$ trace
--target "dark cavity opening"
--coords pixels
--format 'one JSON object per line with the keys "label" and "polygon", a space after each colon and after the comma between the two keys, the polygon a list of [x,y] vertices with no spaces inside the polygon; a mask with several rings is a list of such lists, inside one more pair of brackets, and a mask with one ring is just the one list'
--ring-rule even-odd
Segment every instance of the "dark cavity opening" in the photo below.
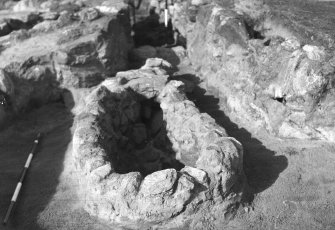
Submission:
{"label": "dark cavity opening", "polygon": [[271,43],[271,39],[269,39],[263,43],[265,47],[266,46],[269,46]]}
{"label": "dark cavity opening", "polygon": [[[167,135],[166,124],[163,118],[163,112],[161,109],[159,104],[153,99],[147,99],[133,92],[136,103],[132,107],[135,113],[139,113],[134,121],[128,120],[127,123],[120,126],[120,134],[121,136],[117,144],[117,153],[113,160],[113,164],[116,172],[121,174],[138,171],[145,176],[154,172],[157,171],[169,168],[173,168],[177,170],[180,170],[185,166],[176,159],[176,153],[172,150],[172,145]],[[122,125],[122,118],[120,118]],[[125,108],[126,110],[130,108]]]}
{"label": "dark cavity opening", "polygon": [[[260,31],[255,30],[255,26],[253,22],[246,20],[244,20],[245,27],[249,36],[249,39],[258,39],[262,40],[266,38],[265,37]],[[265,43],[264,44],[265,46]]]}
{"label": "dark cavity opening", "polygon": [[286,104],[286,100],[285,96],[281,97],[274,97],[273,99],[285,105]]}
{"label": "dark cavity opening", "polygon": [[[12,18],[7,18],[3,20],[6,24],[6,25],[2,31],[0,31],[0,36],[4,36],[9,34],[14,31],[23,30],[27,31],[28,30],[32,28],[38,23],[44,20],[37,14],[32,14],[29,16],[29,20],[26,22],[22,21],[18,19]],[[22,32],[23,35],[20,36],[25,36],[24,33],[28,33],[23,31]],[[25,35],[28,36],[30,35]]]}

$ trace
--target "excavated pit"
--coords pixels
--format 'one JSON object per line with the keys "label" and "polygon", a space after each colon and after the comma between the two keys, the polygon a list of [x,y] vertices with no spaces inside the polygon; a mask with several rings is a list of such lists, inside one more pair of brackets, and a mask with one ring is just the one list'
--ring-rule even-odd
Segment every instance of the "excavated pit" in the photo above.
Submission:
{"label": "excavated pit", "polygon": [[[219,213],[231,212],[240,200],[244,184],[243,161],[243,152],[241,144],[233,138],[228,137],[224,129],[220,126],[207,114],[201,114],[192,101],[188,101],[184,92],[186,86],[180,81],[170,80],[160,65],[165,62],[160,59],[149,59],[146,65],[140,69],[117,73],[115,78],[105,80],[84,99],[81,111],[76,117],[76,124],[73,140],[73,152],[76,170],[81,173],[79,193],[82,198],[85,209],[91,214],[112,223],[118,223],[124,226],[137,229],[152,226],[174,227],[192,225],[193,217],[211,205]],[[158,63],[158,66],[149,66],[150,63]],[[212,203],[213,198],[216,202]]]}
{"label": "excavated pit", "polygon": [[[122,124],[119,128],[121,132],[119,132],[120,137],[117,146],[117,155],[111,156],[114,168],[117,173],[124,174],[137,171],[145,176],[154,172],[157,171],[169,168],[173,168],[180,171],[185,165],[175,159],[176,155],[172,148],[172,144],[167,136],[166,123],[163,118],[163,112],[158,102],[154,99],[147,99],[131,90],[128,90],[132,101],[133,101],[132,108],[127,107],[120,111],[113,110],[110,115],[112,120],[119,120],[122,122],[127,119],[126,124]],[[134,117],[130,119],[125,118],[129,109],[133,109]]]}

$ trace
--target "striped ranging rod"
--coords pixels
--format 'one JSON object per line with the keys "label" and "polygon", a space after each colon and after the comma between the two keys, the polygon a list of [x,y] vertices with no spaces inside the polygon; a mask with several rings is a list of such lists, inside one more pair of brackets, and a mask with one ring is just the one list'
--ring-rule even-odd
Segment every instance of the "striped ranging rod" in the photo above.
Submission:
{"label": "striped ranging rod", "polygon": [[6,215],[4,219],[3,224],[6,225],[8,221],[13,210],[15,204],[17,200],[19,194],[26,174],[31,162],[36,150],[40,140],[41,134],[42,133],[39,133],[34,141],[34,144],[30,153],[26,161],[25,165],[21,174],[20,178],[13,195],[11,201],[9,208],[7,210]]}
{"label": "striped ranging rod", "polygon": [[165,21],[165,27],[168,27],[168,0],[165,0],[165,8],[164,12],[165,18],[164,23]]}

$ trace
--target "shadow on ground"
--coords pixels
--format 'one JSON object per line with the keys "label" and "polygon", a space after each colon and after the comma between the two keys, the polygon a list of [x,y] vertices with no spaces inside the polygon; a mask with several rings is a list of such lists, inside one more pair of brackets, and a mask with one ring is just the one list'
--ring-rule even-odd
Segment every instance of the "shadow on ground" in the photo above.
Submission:
{"label": "shadow on ground", "polygon": [[9,222],[5,228],[2,224],[0,229],[17,230],[27,230],[31,229],[35,230],[44,229],[44,224],[39,215],[46,208],[56,192],[57,187],[59,183],[59,177],[63,170],[63,164],[65,153],[72,138],[70,129],[73,122],[73,117],[68,107],[67,109],[63,103],[53,103],[31,111],[18,117],[13,124],[0,132],[0,218],[4,217],[12,195],[34,140],[38,132],[42,132],[43,136],[35,156],[27,173],[16,205]]}
{"label": "shadow on ground", "polygon": [[192,100],[201,112],[209,114],[220,125],[225,128],[229,136],[232,136],[242,143],[244,150],[244,169],[247,179],[249,185],[246,192],[245,202],[252,202],[254,195],[263,191],[270,187],[277,179],[281,173],[288,167],[288,159],[284,156],[276,156],[275,152],[265,147],[261,141],[252,136],[252,134],[243,128],[239,128],[238,125],[231,121],[220,108],[220,99],[211,95],[207,95],[205,89],[199,87],[200,79],[194,75],[190,74],[186,74],[182,75],[177,75],[171,78],[172,79],[196,83],[192,93],[188,93],[187,97]]}
{"label": "shadow on ground", "polygon": [[159,19],[160,17],[156,12],[155,14],[155,9],[151,9],[148,16],[142,20],[134,24],[133,29],[135,33],[133,37],[136,47],[146,45],[150,45],[156,47],[174,43],[174,39],[172,25],[170,20],[167,29],[164,24],[160,23]]}

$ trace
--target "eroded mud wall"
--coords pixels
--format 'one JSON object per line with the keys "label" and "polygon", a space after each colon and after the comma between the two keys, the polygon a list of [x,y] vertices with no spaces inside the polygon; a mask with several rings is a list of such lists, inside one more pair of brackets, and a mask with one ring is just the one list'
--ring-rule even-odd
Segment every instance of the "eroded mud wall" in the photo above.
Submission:
{"label": "eroded mud wall", "polygon": [[[26,0],[19,3],[27,8],[14,10],[11,15],[6,11],[0,11],[0,19],[3,26],[14,22],[23,27],[17,27],[15,31],[8,31],[8,34],[0,34],[2,43],[0,57],[0,95],[5,98],[5,102],[0,104],[1,110],[0,121],[4,122],[5,118],[53,101],[62,100],[63,94],[72,89],[89,88],[98,84],[106,78],[113,76],[119,71],[129,68],[128,53],[133,46],[131,35],[131,28],[127,4],[97,5],[93,8],[86,5],[79,6],[73,3],[59,3],[48,6],[36,4],[32,10]],[[48,7],[46,11],[43,7]]]}
{"label": "eroded mud wall", "polygon": [[[334,141],[334,118],[335,114],[334,105],[335,96],[334,85],[334,55],[331,40],[327,39],[332,33],[325,27],[321,28],[307,27],[298,12],[296,18],[286,18],[289,13],[278,13],[278,6],[274,4],[267,5],[260,1],[252,1],[253,5],[248,6],[247,1],[237,1],[233,4],[228,1],[219,2],[193,1],[180,1],[174,5],[174,23],[182,35],[186,37],[188,54],[192,63],[206,83],[206,88],[219,97],[226,114],[245,126],[255,130],[266,129],[271,133],[282,137],[317,138]],[[311,30],[315,29],[314,33],[319,33],[323,34],[322,38],[303,33],[302,27]],[[320,20],[327,20],[321,16]]]}

